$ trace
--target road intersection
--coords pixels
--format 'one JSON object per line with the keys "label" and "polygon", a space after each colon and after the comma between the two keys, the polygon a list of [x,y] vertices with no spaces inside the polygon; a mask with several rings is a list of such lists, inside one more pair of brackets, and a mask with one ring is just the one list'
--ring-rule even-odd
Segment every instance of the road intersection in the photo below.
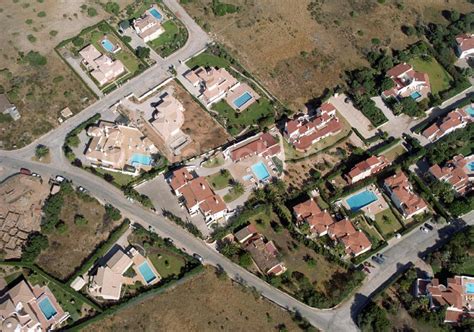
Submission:
{"label": "road intersection", "polygon": [[[396,241],[383,251],[388,258],[383,266],[375,268],[367,277],[362,287],[346,301],[332,309],[316,309],[304,304],[287,294],[273,287],[255,275],[229,260],[204,242],[165,218],[159,213],[155,213],[127,200],[121,191],[102,179],[71,165],[64,155],[61,148],[68,132],[96,113],[108,112],[109,107],[124,97],[137,92],[145,92],[172,75],[167,72],[170,66],[177,67],[180,63],[206,47],[210,40],[206,33],[201,29],[175,0],[164,0],[165,3],[185,25],[189,32],[189,40],[183,48],[109,94],[50,132],[24,148],[14,151],[0,151],[0,169],[9,172],[25,167],[45,177],[60,175],[87,189],[102,202],[111,204],[121,209],[124,215],[133,221],[152,226],[161,236],[173,239],[175,245],[191,254],[196,253],[203,257],[205,263],[221,268],[233,279],[254,289],[266,298],[282,307],[298,312],[313,325],[324,331],[356,331],[357,327],[354,321],[356,315],[373,293],[399,271],[404,269],[408,262],[416,262],[427,251],[446,240],[452,232],[461,229],[467,224],[474,225],[474,214],[470,214],[457,223],[426,233],[415,230]],[[39,143],[50,147],[51,163],[45,164],[32,160],[35,148]]]}

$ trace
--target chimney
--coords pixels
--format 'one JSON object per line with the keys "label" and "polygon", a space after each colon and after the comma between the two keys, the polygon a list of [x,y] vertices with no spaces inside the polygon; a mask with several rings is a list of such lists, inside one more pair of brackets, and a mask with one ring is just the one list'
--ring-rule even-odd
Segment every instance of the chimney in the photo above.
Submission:
{"label": "chimney", "polygon": [[201,186],[202,190],[205,190],[206,187],[205,187],[204,183],[201,183]]}

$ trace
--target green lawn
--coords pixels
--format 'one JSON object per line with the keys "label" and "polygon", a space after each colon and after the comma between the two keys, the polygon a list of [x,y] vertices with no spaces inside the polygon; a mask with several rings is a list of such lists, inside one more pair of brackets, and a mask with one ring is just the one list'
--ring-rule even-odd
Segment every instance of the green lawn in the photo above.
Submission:
{"label": "green lawn", "polygon": [[229,133],[235,136],[248,126],[257,125],[262,128],[274,122],[274,114],[272,105],[267,99],[262,97],[247,109],[239,113],[230,107],[225,100],[223,100],[213,106],[213,110],[219,113],[218,119],[226,128]]}
{"label": "green lawn", "polygon": [[393,236],[393,234],[400,230],[402,226],[391,210],[390,208],[389,208],[375,215],[375,222],[379,228],[383,236],[387,239]]}
{"label": "green lawn", "polygon": [[111,172],[98,167],[94,169],[96,170],[96,172],[100,174],[109,174],[114,178],[113,182],[114,182],[120,186],[124,186],[129,184],[129,183],[135,178],[130,175],[125,174],[118,172]]}
{"label": "green lawn", "polygon": [[378,242],[382,241],[383,240],[380,236],[375,228],[376,227],[372,227],[361,217],[360,217],[353,221],[356,223],[357,227],[361,229],[366,233],[370,240],[372,244],[372,247],[376,247]]}
{"label": "green lawn", "polygon": [[430,80],[432,93],[435,94],[447,89],[450,87],[450,82],[452,81],[452,77],[446,71],[434,58],[430,57],[428,61],[424,60],[418,56],[417,58],[411,59],[409,62],[414,68],[417,71],[423,72],[428,74]]}
{"label": "green lawn", "polygon": [[185,260],[177,254],[167,251],[161,248],[158,253],[150,254],[149,258],[157,271],[163,278],[167,277],[171,275],[178,275],[181,269],[185,264]]}
{"label": "green lawn", "polygon": [[231,188],[227,194],[225,194],[223,198],[226,203],[228,203],[233,201],[243,195],[243,192],[237,191],[233,189],[235,188]]}
{"label": "green lawn", "polygon": [[383,155],[391,162],[392,162],[401,155],[406,152],[405,148],[400,144],[391,148],[382,154]]}
{"label": "green lawn", "polygon": [[165,30],[165,32],[157,38],[149,42],[148,45],[157,52],[160,56],[164,57],[168,56],[180,48],[186,43],[188,36],[187,30],[181,24],[177,24],[174,20],[169,20],[164,22],[162,26]]}
{"label": "green lawn", "polygon": [[186,62],[186,65],[190,68],[199,67],[197,66],[212,67],[227,68],[231,65],[230,64],[226,59],[216,56],[207,52],[204,52],[194,57]]}
{"label": "green lawn", "polygon": [[229,186],[230,181],[232,180],[232,176],[227,172],[226,171],[223,175],[220,171],[216,173],[206,177],[209,183],[210,183],[214,190],[220,190],[225,188]]}

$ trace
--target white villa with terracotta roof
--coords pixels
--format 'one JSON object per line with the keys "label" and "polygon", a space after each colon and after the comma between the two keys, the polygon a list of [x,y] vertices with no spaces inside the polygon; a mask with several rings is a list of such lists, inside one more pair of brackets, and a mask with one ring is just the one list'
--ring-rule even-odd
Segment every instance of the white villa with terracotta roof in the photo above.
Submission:
{"label": "white villa with terracotta roof", "polygon": [[371,176],[379,172],[385,168],[391,165],[391,164],[385,156],[372,156],[367,159],[355,165],[351,170],[346,176],[348,182],[351,184],[355,183],[361,180]]}
{"label": "white villa with terracotta roof", "polygon": [[335,223],[335,221],[329,212],[325,211],[327,210],[322,211],[313,198],[308,200],[297,205],[293,207],[293,213],[296,218],[297,224],[301,225],[304,223],[308,224],[310,232],[316,236],[320,237],[326,235],[328,231],[329,226]]}
{"label": "white villa with terracotta roof", "polygon": [[428,206],[424,200],[415,193],[406,175],[402,171],[398,171],[396,174],[385,179],[384,186],[389,193],[392,201],[402,214],[404,218],[408,219],[418,214],[428,211]]}
{"label": "white villa with terracotta roof", "polygon": [[262,234],[258,233],[254,225],[250,224],[234,234],[235,239],[239,242],[246,251],[249,252],[258,270],[262,273],[268,275],[273,275],[277,276],[283,274],[287,269],[284,263],[279,260],[279,253],[273,241],[267,241]]}
{"label": "white villa with terracotta roof", "polygon": [[238,162],[255,155],[264,157],[265,158],[270,158],[280,153],[281,149],[280,145],[277,139],[269,133],[259,133],[240,142],[236,143],[224,150],[223,154],[225,159],[230,159],[235,162]]}
{"label": "white villa with terracotta roof", "polygon": [[149,170],[152,166],[152,160],[151,155],[159,152],[152,142],[140,132],[137,128],[115,124],[110,122],[100,121],[98,125],[92,126],[88,128],[87,133],[91,139],[85,152],[85,156],[93,165],[110,169],[116,171],[137,175],[140,169]]}
{"label": "white villa with terracotta roof", "polygon": [[214,104],[225,98],[230,107],[237,111],[242,111],[246,109],[259,99],[260,97],[248,84],[240,82],[236,79],[224,68],[211,67],[209,68],[199,67],[185,73],[184,76],[194,87],[199,89],[199,95],[197,96],[206,107],[209,107]]}
{"label": "white villa with terracotta roof", "polygon": [[336,114],[336,109],[334,105],[330,103],[323,103],[319,109],[317,114],[315,117],[311,117],[307,114],[296,119],[287,121],[285,125],[285,129],[284,131],[285,137],[289,143],[293,145],[298,151],[305,151],[311,147],[312,145],[325,138],[339,133],[342,128],[341,124]]}
{"label": "white villa with terracotta roof", "polygon": [[444,181],[450,184],[458,194],[462,195],[471,190],[472,183],[474,182],[474,155],[472,155],[465,157],[461,155],[457,155],[451,160],[446,162],[444,166],[442,167],[436,164],[429,168],[429,173],[435,178],[440,181]]}
{"label": "white villa with terracotta roof", "polygon": [[387,76],[394,82],[394,87],[382,92],[382,97],[386,99],[389,98],[396,98],[398,99],[408,97],[412,97],[414,100],[419,101],[427,97],[431,90],[429,78],[427,74],[425,73],[415,71],[411,65],[406,63],[401,63],[387,71]]}
{"label": "white villa with terracotta roof", "polygon": [[372,245],[365,233],[360,230],[355,229],[352,223],[349,219],[345,219],[334,223],[329,226],[327,232],[328,236],[333,240],[343,244],[346,255],[352,257],[356,257],[370,250]]}
{"label": "white villa with terracotta roof", "polygon": [[456,109],[450,112],[443,118],[439,124],[435,123],[430,126],[422,132],[423,136],[432,142],[433,142],[454,131],[458,129],[465,128],[472,120],[471,116],[466,112],[465,108]]}
{"label": "white villa with terracotta roof", "polygon": [[13,287],[5,291],[0,298],[0,330],[5,332],[34,331],[48,331],[58,329],[61,325],[69,317],[69,313],[65,312],[58,303],[54,295],[47,286],[32,285],[28,282],[23,280]]}
{"label": "white villa with terracotta roof", "polygon": [[[134,20],[133,23],[133,27],[138,36],[146,43],[155,39],[165,32],[165,29],[162,27],[161,22],[155,15],[163,16],[158,10],[156,6],[154,6],[146,11],[141,17]],[[157,12],[159,14],[152,15]]]}
{"label": "white villa with terracotta roof", "polygon": [[430,301],[430,308],[435,309],[443,306],[447,306],[444,322],[452,324],[459,324],[463,319],[470,318],[474,318],[474,277],[456,275],[452,278],[448,278],[446,286],[440,283],[439,280],[435,278],[431,280],[427,279],[417,279],[415,287],[416,291],[416,296],[427,296]]}
{"label": "white villa with terracotta roof", "polygon": [[466,34],[461,34],[457,36],[456,37],[456,41],[457,45],[456,52],[458,56],[460,59],[464,59],[472,57],[474,54],[474,34],[470,33],[464,33]]}
{"label": "white villa with terracotta roof", "polygon": [[226,218],[228,210],[226,205],[220,196],[215,194],[205,177],[196,177],[185,168],[182,168],[174,171],[168,181],[176,196],[181,197],[190,215],[194,216],[201,212],[208,226],[213,223]]}
{"label": "white villa with terracotta roof", "polygon": [[96,49],[94,45],[90,44],[81,50],[79,53],[82,58],[82,64],[90,71],[90,75],[98,82],[100,86],[113,81],[126,72],[126,70],[123,64],[120,60],[113,60],[108,56],[100,52]]}

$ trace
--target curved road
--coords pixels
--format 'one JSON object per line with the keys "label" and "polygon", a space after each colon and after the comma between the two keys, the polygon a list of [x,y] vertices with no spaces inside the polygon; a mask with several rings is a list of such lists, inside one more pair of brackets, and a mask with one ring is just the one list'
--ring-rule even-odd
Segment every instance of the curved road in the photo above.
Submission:
{"label": "curved road", "polygon": [[[18,170],[23,166],[46,177],[60,174],[86,188],[100,200],[121,208],[124,215],[137,222],[152,225],[161,236],[172,238],[175,244],[189,253],[197,253],[202,256],[207,264],[221,267],[233,279],[254,288],[265,297],[277,304],[292,311],[297,311],[313,325],[324,331],[356,331],[357,329],[353,319],[370,295],[394,274],[403,269],[405,263],[419,261],[419,257],[425,250],[438,244],[449,237],[445,234],[456,229],[461,229],[465,223],[461,222],[446,229],[423,233],[416,230],[402,238],[385,250],[387,260],[383,267],[376,267],[355,295],[336,308],[327,310],[311,308],[268,284],[259,278],[226,258],[189,233],[163,217],[128,201],[120,190],[99,178],[70,164],[61,151],[61,147],[68,132],[95,113],[107,112],[109,107],[130,93],[139,91],[144,92],[155,86],[171,75],[166,72],[170,65],[176,66],[182,61],[203,49],[210,40],[206,33],[201,29],[175,0],[164,0],[165,4],[183,21],[189,32],[189,40],[183,48],[87,108],[55,129],[24,148],[14,151],[0,151],[0,170]],[[50,164],[43,164],[32,160],[36,144],[44,144],[50,148],[52,160]],[[474,213],[465,218],[470,225],[474,222]]]}

